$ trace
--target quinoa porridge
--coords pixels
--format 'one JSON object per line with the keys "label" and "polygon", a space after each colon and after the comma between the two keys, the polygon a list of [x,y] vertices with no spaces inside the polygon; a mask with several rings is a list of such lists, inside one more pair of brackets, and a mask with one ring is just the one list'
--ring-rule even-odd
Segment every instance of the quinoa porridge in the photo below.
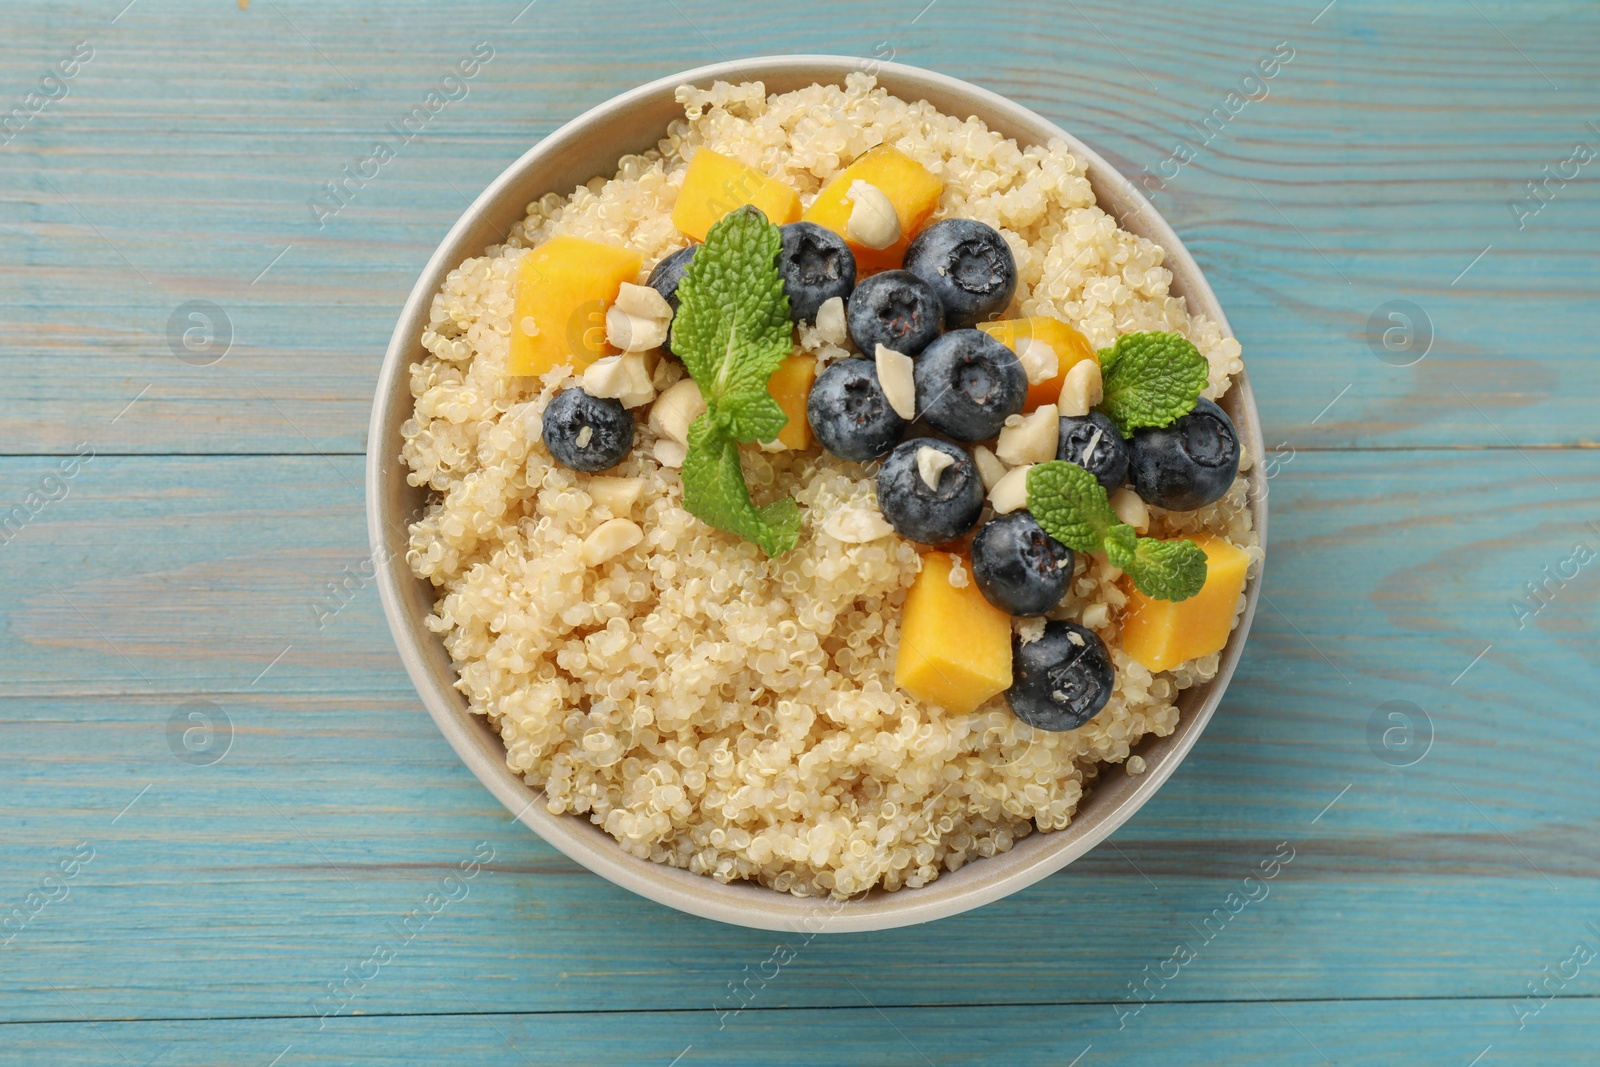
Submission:
{"label": "quinoa porridge", "polygon": [[[567,195],[545,195],[504,242],[454,269],[435,298],[411,379],[415,414],[404,426],[403,460],[430,503],[411,528],[407,561],[438,595],[429,623],[451,653],[469,707],[499,728],[509,763],[554,811],[592,819],[632,854],[724,880],[747,879],[804,897],[919,886],[1035,832],[1062,829],[1108,763],[1141,773],[1133,745],[1176,728],[1178,692],[1211,677],[1260,557],[1242,474],[1253,461],[1214,406],[1242,368],[1239,345],[1171,295],[1162,251],[1097,208],[1082,166],[1062,144],[1024,148],[970,120],[895,98],[861,75],[770,97],[760,83],[679,89],[685,114],[653,149]],[[712,525],[685,507],[698,439],[684,428],[705,408],[684,316],[700,312],[723,219],[741,205],[752,226],[813,220],[840,237],[802,246],[795,270],[852,258],[844,297],[785,274],[794,348],[767,387],[789,418],[780,437],[728,452],[756,501],[792,499],[798,514],[788,550]],[[1117,383],[1137,371],[1145,337],[1203,358],[1184,416],[1138,422]],[[1086,486],[1105,551],[1063,548],[1046,513],[1044,470],[1071,466],[1068,495]],[[960,257],[994,236],[1000,299],[965,307]],[[1169,458],[1204,435],[1229,454],[1220,483]],[[988,392],[950,395],[923,387],[942,359],[979,373]],[[1047,683],[1026,689],[1029,664],[1051,655],[1081,664]],[[1191,546],[1181,560],[1145,583],[1158,543]],[[695,247],[680,305],[669,256]],[[930,275],[916,266],[944,252],[938,234],[965,244]],[[550,318],[519,303],[519,288],[544,292]],[[1147,593],[1169,579],[1187,587],[1170,601]],[[1096,465],[1122,448],[1125,476]],[[1061,573],[1009,565],[1054,558]]]}

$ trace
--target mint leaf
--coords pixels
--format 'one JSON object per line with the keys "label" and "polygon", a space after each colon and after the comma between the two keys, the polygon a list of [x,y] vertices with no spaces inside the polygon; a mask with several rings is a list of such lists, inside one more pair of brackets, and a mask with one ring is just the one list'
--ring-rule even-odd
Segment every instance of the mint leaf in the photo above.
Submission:
{"label": "mint leaf", "polygon": [[758,209],[748,205],[725,216],[713,225],[676,291],[681,304],[673,322],[672,346],[700,387],[708,406],[728,397],[765,392],[767,380],[793,349],[789,301],[775,261],[781,249],[781,233]]}
{"label": "mint leaf", "polygon": [[681,470],[685,508],[708,524],[757,543],[771,557],[794,549],[798,540],[800,521],[798,507],[792,499],[783,498],[759,509],[751,500],[740,463],[738,444],[706,415],[701,415],[690,428],[688,451]]}
{"label": "mint leaf", "polygon": [[1209,379],[1209,364],[1192,343],[1177,333],[1147,332],[1122,335],[1111,349],[1100,352],[1104,397],[1097,407],[1115,422],[1126,439],[1136,428],[1165,426],[1191,411]]}
{"label": "mint leaf", "polygon": [[1137,589],[1149,596],[1176,602],[1196,595],[1206,581],[1207,561],[1204,551],[1191,540],[1166,541],[1138,536],[1134,528],[1119,521],[1110,506],[1107,493],[1089,471],[1066,461],[1052,461],[1035,465],[1027,474],[1027,506],[1035,519],[1050,536],[1078,552],[1104,551],[1108,562],[1128,574]]}
{"label": "mint leaf", "polygon": [[713,225],[677,289],[680,304],[672,328],[672,345],[706,400],[707,410],[690,428],[687,453],[681,470],[685,508],[708,524],[758,543],[770,557],[791,550],[799,540],[800,514],[794,500],[785,498],[759,508],[751,499],[739,460],[738,442],[772,441],[787,423],[787,415],[766,388],[773,373],[793,349],[789,302],[776,263],[781,247],[781,233],[758,209],[749,206],[733,211]]}
{"label": "mint leaf", "polygon": [[1207,577],[1207,558],[1205,552],[1192,540],[1162,540],[1140,536],[1128,564],[1112,561],[1129,575],[1137,589],[1149,596],[1171,601],[1182,601],[1196,595],[1204,585]]}
{"label": "mint leaf", "polygon": [[1070,462],[1056,460],[1035,465],[1027,472],[1026,483],[1028,509],[1046,532],[1061,543],[1077,551],[1092,552],[1099,550],[1107,534],[1120,524],[1111,508],[1105,491],[1089,471]]}
{"label": "mint leaf", "polygon": [[1103,543],[1103,548],[1110,564],[1126,572],[1137,564],[1137,543],[1140,539],[1133,527],[1120,523],[1108,532]]}
{"label": "mint leaf", "polygon": [[718,404],[718,411],[723,417],[726,430],[735,440],[743,442],[760,442],[773,440],[787,423],[788,417],[776,399],[764,387],[760,393],[739,394],[725,398]]}

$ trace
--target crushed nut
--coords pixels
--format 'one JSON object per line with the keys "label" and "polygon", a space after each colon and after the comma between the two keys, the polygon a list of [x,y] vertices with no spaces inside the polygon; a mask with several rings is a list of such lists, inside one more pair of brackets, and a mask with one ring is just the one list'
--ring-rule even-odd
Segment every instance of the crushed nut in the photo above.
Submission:
{"label": "crushed nut", "polygon": [[1017,355],[1025,371],[1030,386],[1053,380],[1059,372],[1059,358],[1054,348],[1048,344],[1036,338],[1029,337],[1021,340],[1017,347]]}
{"label": "crushed nut", "polygon": [[1032,413],[1024,417],[1017,426],[1008,426],[999,433],[995,452],[999,460],[1011,466],[1044,462],[1055,459],[1058,447],[1060,422],[1055,405],[1043,405]]}
{"label": "crushed nut", "polygon": [[821,528],[823,532],[844,543],[867,543],[892,534],[894,530],[878,511],[864,508],[848,508],[834,513],[824,521]]}
{"label": "crushed nut", "polygon": [[820,306],[816,315],[815,326],[821,339],[831,344],[840,346],[844,345],[848,337],[847,323],[845,313],[845,305],[842,297],[835,296],[827,299]]}
{"label": "crushed nut", "polygon": [[1026,476],[1032,464],[1012,468],[989,492],[989,501],[996,514],[1005,514],[1025,508],[1027,504]]}
{"label": "crushed nut", "polygon": [[985,446],[979,445],[973,451],[973,457],[985,490],[992,490],[1007,472],[1007,467],[996,457],[995,453]]}
{"label": "crushed nut", "polygon": [[655,288],[623,282],[617,298],[606,311],[607,342],[625,352],[642,352],[659,347],[666,342],[673,315],[670,305]]}
{"label": "crushed nut", "polygon": [[887,248],[897,242],[901,235],[901,226],[897,211],[888,196],[880,188],[858,179],[852,182],[846,196],[852,203],[853,207],[846,224],[846,237],[857,244],[875,250]]}
{"label": "crushed nut", "polygon": [[1109,503],[1113,511],[1122,522],[1134,528],[1139,535],[1147,534],[1149,527],[1149,512],[1146,504],[1133,489],[1121,488],[1111,495]]}
{"label": "crushed nut", "polygon": [[904,419],[909,421],[915,418],[915,388],[913,374],[913,359],[880,343],[876,347],[875,364],[880,386],[892,409]]}
{"label": "crushed nut", "polygon": [[1060,416],[1081,417],[1087,415],[1091,409],[1103,399],[1103,383],[1099,361],[1085,358],[1068,370],[1063,383],[1058,404]]}
{"label": "crushed nut", "polygon": [[942,472],[955,462],[954,458],[941,450],[922,445],[917,451],[916,460],[920,476],[929,489],[937,491]]}
{"label": "crushed nut", "polygon": [[674,385],[658,397],[651,409],[648,421],[649,428],[658,435],[683,445],[687,445],[687,436],[690,425],[707,410],[705,402],[698,385],[692,379],[686,378]]}
{"label": "crushed nut", "polygon": [[624,518],[613,518],[602,523],[585,539],[581,551],[583,562],[589,566],[596,566],[637,545],[643,540],[643,531],[636,523]]}
{"label": "crushed nut", "polygon": [[595,505],[607,507],[615,517],[627,517],[642,493],[644,482],[639,478],[608,476],[594,476],[589,479],[585,488]]}

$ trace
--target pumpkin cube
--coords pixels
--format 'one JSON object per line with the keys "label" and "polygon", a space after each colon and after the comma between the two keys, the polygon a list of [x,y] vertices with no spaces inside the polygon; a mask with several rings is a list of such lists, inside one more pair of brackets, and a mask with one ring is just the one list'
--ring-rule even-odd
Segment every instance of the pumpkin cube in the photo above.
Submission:
{"label": "pumpkin cube", "polygon": [[712,225],[737,208],[750,204],[760,209],[773,224],[784,225],[800,219],[800,201],[797,193],[790,187],[737,160],[701,146],[691,159],[672,214],[672,222],[679,231],[698,241],[703,241]]}
{"label": "pumpkin cube", "polygon": [[[922,569],[909,592],[904,606],[895,673],[896,684],[911,696],[956,714],[969,714],[987,700],[1009,688],[1012,682],[1012,629],[1010,616],[988,603],[971,575],[971,563],[952,553],[930,552],[922,556]],[[951,585],[951,573],[959,562],[968,576],[963,586]]]}
{"label": "pumpkin cube", "polygon": [[991,335],[1020,355],[1022,343],[1030,340],[1048,345],[1055,353],[1058,366],[1056,375],[1050,379],[1030,384],[1023,411],[1032,411],[1045,404],[1055,403],[1059,397],[1063,381],[1072,366],[1086,359],[1098,359],[1098,355],[1086,337],[1074,327],[1051,316],[1030,316],[1023,318],[1000,320],[978,324],[977,328]]}
{"label": "pumpkin cube", "polygon": [[600,358],[616,351],[606,343],[605,312],[616,298],[623,282],[635,282],[643,264],[640,255],[629,250],[564,234],[549,239],[525,254],[518,265],[510,346],[510,375],[538,375],[569,362],[578,374]]}
{"label": "pumpkin cube", "polygon": [[807,403],[816,372],[816,359],[808,354],[787,357],[769,379],[768,391],[778,402],[788,417],[788,421],[778,435],[778,441],[788,449],[804,451],[811,446],[812,437],[807,415]]}
{"label": "pumpkin cube", "polygon": [[873,249],[850,242],[857,263],[858,277],[901,266],[908,245],[936,208],[943,190],[943,181],[919,163],[892,146],[881,145],[863,153],[822,190],[802,216],[802,220],[814,222],[848,238],[847,223],[854,206],[848,195],[852,183],[859,179],[880,189],[894,205],[901,227],[901,239],[884,249]]}
{"label": "pumpkin cube", "polygon": [[1174,602],[1147,596],[1128,585],[1129,601],[1122,618],[1122,646],[1130,656],[1153,672],[1168,670],[1187,661],[1219,651],[1227,644],[1250,565],[1247,552],[1220,538],[1207,534],[1195,534],[1190,537],[1207,556],[1207,577],[1202,589],[1190,599]]}

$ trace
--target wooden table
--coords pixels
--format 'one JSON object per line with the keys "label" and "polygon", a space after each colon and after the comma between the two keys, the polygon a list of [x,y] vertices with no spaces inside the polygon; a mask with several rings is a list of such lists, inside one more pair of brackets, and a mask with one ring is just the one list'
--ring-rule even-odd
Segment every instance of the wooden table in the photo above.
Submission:
{"label": "wooden table", "polygon": [[[1599,10],[1575,3],[1210,3],[1011,0],[597,3],[497,0],[451,5],[102,1],[6,4],[0,165],[0,505],[5,603],[0,641],[0,909],[0,1062],[8,1064],[1082,1064],[1593,1064],[1600,1005],[1596,660],[1600,487],[1595,438],[1600,146]],[[583,109],[641,81],[717,59],[790,50],[890,57],[972,79],[1057,119],[1147,186],[1208,273],[1244,345],[1272,453],[1272,535],[1264,598],[1241,670],[1203,741],[1162,793],[1103,848],[1025,893],[932,927],[807,941],[702,922],[643,901],[581,870],[509,819],[447,749],[406,681],[363,568],[362,454],[373,378],[399,306],[429,253],[470,199],[528,145]],[[333,213],[311,207],[480,42],[494,58]],[[1273,51],[1289,57],[1271,80],[1246,80]],[[457,892],[445,875],[492,855]],[[1244,878],[1292,850],[1265,884]]]}

